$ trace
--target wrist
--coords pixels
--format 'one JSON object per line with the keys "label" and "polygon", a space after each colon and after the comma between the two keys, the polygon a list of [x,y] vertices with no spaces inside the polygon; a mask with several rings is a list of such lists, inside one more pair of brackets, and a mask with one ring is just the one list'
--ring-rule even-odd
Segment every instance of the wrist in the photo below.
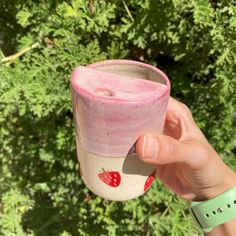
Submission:
{"label": "wrist", "polygon": [[204,201],[200,202],[191,202],[189,205],[189,209],[191,214],[193,218],[199,226],[204,232],[209,232],[214,228],[224,224],[227,226],[231,224],[227,222],[229,222],[236,218],[236,186],[235,186],[230,189],[219,195],[209,200]]}
{"label": "wrist", "polygon": [[229,167],[224,164],[223,163],[223,167],[221,173],[216,176],[216,183],[206,187],[201,188],[201,189],[199,192],[191,201],[197,201],[199,202],[209,200],[223,193],[236,186],[236,173],[232,171]]}
{"label": "wrist", "polygon": [[204,201],[209,200],[223,193],[236,186],[236,174],[229,168],[225,164],[225,168],[222,172],[221,181],[220,181],[216,184],[208,187],[203,190],[202,191],[195,199],[192,200],[197,201]]}
{"label": "wrist", "polygon": [[223,193],[236,186],[236,174],[230,169],[226,166],[226,170],[224,171],[224,175],[222,177],[222,181],[215,186],[212,186],[210,190],[210,191],[207,192],[204,197],[205,199],[203,200],[208,200],[213,198]]}

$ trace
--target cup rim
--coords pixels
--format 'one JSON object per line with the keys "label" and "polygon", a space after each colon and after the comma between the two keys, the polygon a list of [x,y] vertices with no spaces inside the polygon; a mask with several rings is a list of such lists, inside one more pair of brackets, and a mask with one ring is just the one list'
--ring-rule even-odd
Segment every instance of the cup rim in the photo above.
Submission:
{"label": "cup rim", "polygon": [[[132,60],[120,59],[115,59],[111,60],[106,60],[97,62],[90,64],[89,63],[86,67],[93,69],[104,66],[111,65],[134,65],[146,68],[155,72],[160,75],[163,80],[165,81],[165,85],[167,89],[164,92],[160,93],[152,98],[149,97],[145,99],[145,97],[142,101],[144,104],[145,102],[149,103],[157,99],[161,99],[167,95],[168,93],[169,95],[171,85],[169,80],[166,74],[162,71],[156,67],[142,62]],[[78,71],[81,66],[77,66],[73,71],[71,77],[71,84],[72,89],[73,89],[81,95],[85,97],[90,97],[92,96],[97,98],[95,99],[104,103],[112,103],[116,102],[128,104],[132,104],[139,103],[139,100],[135,101],[136,100],[117,100],[117,98],[111,97],[110,96],[108,100],[107,97],[93,95],[89,92],[83,89],[79,86],[78,86],[76,82],[77,76]]]}

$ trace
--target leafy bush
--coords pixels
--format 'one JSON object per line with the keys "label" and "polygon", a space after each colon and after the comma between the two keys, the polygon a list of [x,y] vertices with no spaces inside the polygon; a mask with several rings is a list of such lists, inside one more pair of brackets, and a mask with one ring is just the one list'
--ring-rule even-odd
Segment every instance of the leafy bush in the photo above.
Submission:
{"label": "leafy bush", "polygon": [[[76,156],[69,81],[71,71],[78,64],[82,65],[109,58],[125,58],[143,61],[158,66],[169,75],[172,85],[172,96],[180,99],[190,106],[198,124],[221,156],[232,168],[236,169],[235,156],[236,82],[235,78],[236,64],[236,1],[176,0],[121,0],[87,0],[50,0],[33,1],[27,0],[2,0],[0,11],[0,61],[0,198],[0,235],[59,235],[63,236],[78,235],[190,235],[199,232],[188,213],[185,203],[167,190],[157,180],[152,188],[143,197],[123,203],[106,201],[92,194],[84,185],[79,177]],[[17,52],[14,56],[6,57]]]}

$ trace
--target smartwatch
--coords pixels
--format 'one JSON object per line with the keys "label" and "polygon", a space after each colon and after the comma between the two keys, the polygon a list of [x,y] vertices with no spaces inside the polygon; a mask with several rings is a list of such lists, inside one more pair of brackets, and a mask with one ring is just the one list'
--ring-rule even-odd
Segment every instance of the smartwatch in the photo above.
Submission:
{"label": "smartwatch", "polygon": [[217,226],[233,219],[236,218],[236,186],[229,190],[209,200],[204,201],[200,202],[190,202],[189,206],[189,210],[192,216],[195,220],[199,227],[205,232],[210,232],[213,228]]}

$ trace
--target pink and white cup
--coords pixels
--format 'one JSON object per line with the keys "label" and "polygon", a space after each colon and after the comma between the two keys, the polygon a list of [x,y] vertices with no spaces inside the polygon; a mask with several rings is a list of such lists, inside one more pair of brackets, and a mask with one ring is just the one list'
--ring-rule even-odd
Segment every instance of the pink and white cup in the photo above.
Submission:
{"label": "pink and white cup", "polygon": [[87,67],[79,66],[72,72],[71,83],[73,109],[76,134],[77,153],[83,181],[90,190],[99,196],[109,200],[123,201],[135,198],[143,194],[149,188],[153,181],[155,172],[155,166],[141,161],[137,156],[134,149],[135,143],[140,136],[146,133],[162,133],[164,125],[166,111],[170,90],[170,83],[166,75],[160,70],[152,66],[139,62],[127,60],[108,60],[89,65]]}

